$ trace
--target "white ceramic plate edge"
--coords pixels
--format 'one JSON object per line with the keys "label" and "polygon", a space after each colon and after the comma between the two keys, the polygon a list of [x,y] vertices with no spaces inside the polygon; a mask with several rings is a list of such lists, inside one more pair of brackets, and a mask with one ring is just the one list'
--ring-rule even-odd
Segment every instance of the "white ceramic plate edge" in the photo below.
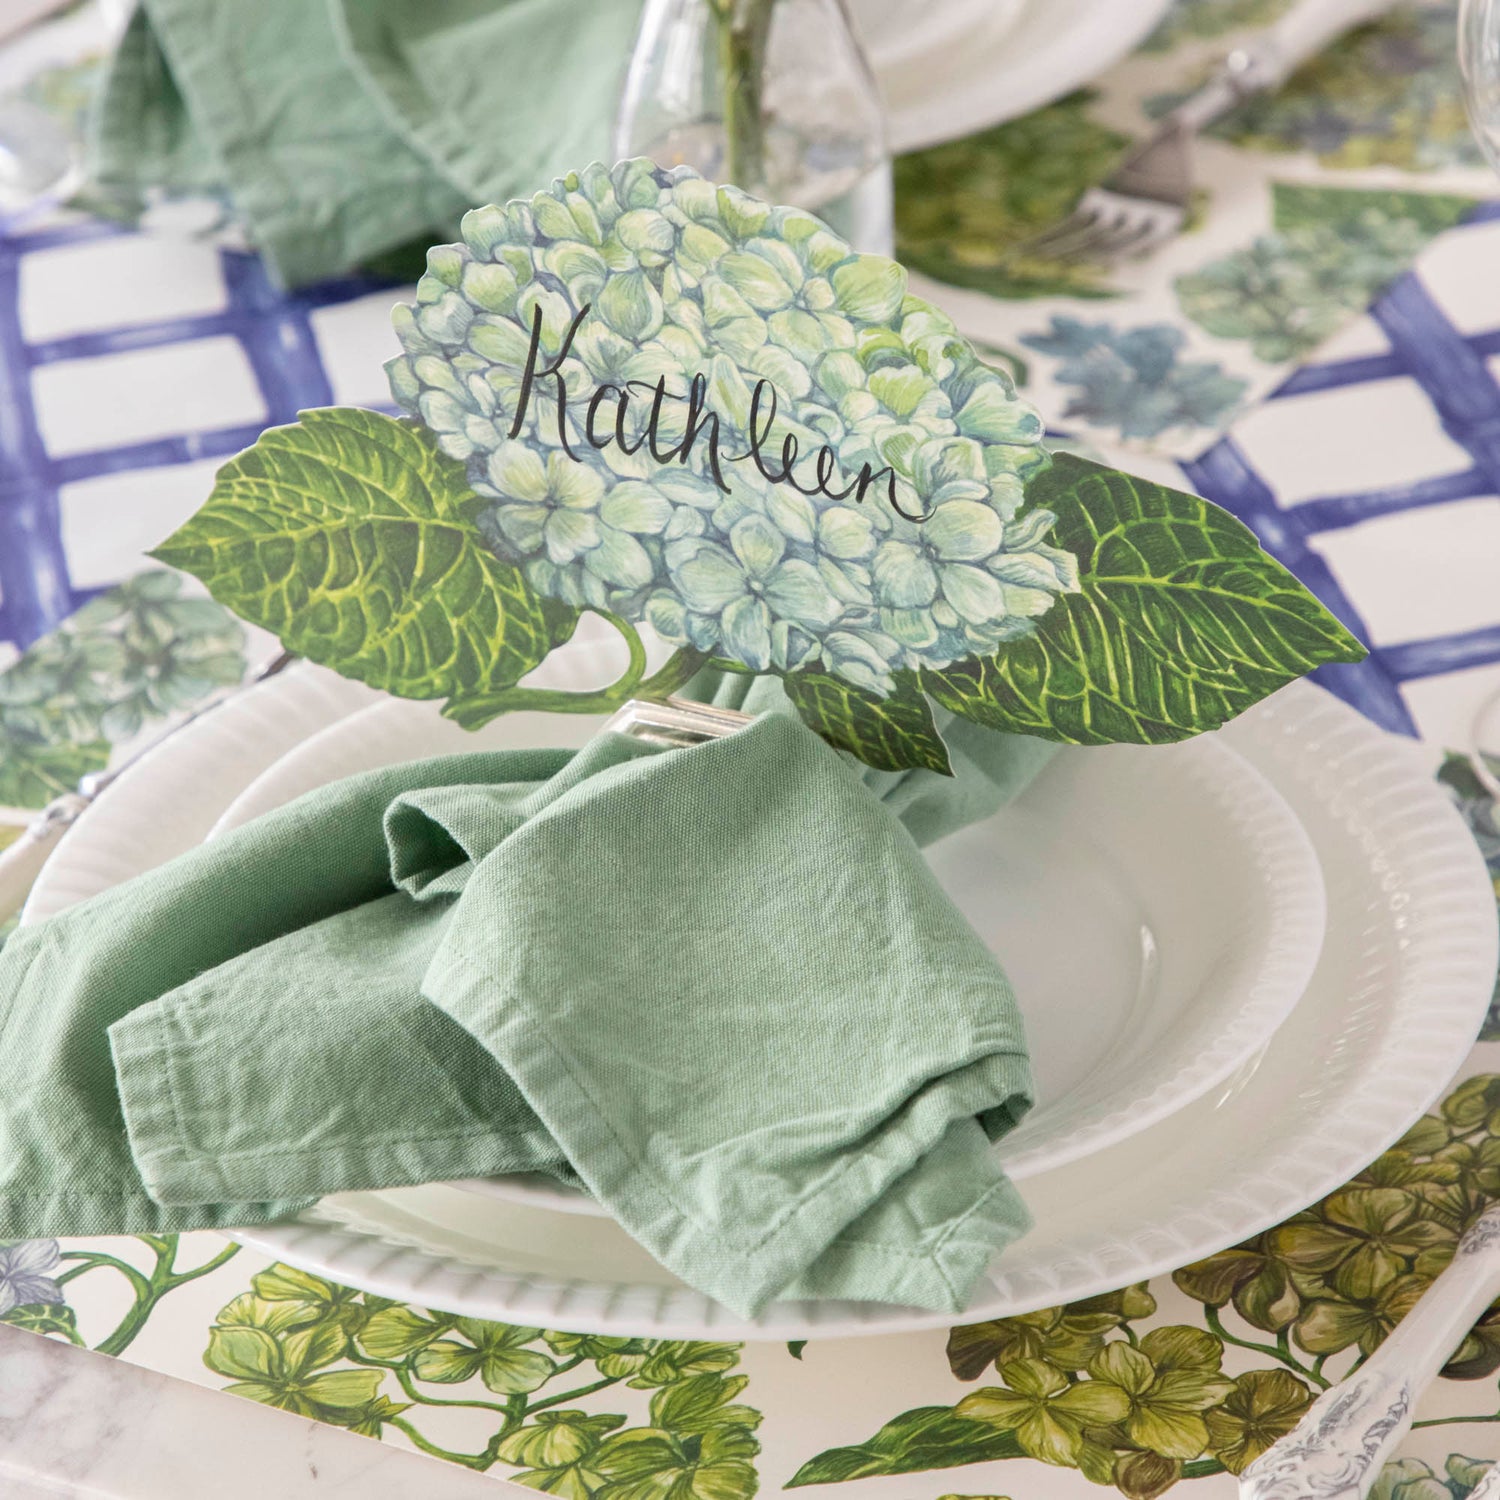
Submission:
{"label": "white ceramic plate edge", "polygon": [[1048,104],[1088,82],[1126,56],[1148,36],[1170,5],[1172,0],[1028,0],[1021,12],[988,32],[968,36],[944,58],[927,53],[907,64],[904,58],[881,68],[881,82],[888,99],[891,149],[900,154],[969,135]]}
{"label": "white ceramic plate edge", "polygon": [[[176,731],[163,745],[129,768],[66,832],[39,875],[20,917],[23,924],[37,921],[159,864],[202,841],[222,810],[216,784],[175,780],[170,769],[176,756],[211,749],[227,778],[256,778],[292,746],[335,719],[366,707],[383,696],[374,690],[307,663],[298,663],[275,677],[235,693]],[[266,703],[275,704],[274,713],[262,712]]]}

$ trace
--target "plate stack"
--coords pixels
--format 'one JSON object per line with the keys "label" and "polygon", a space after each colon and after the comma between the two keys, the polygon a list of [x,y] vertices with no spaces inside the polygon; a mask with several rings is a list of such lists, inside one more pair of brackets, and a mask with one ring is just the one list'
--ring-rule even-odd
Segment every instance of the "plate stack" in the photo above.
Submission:
{"label": "plate stack", "polygon": [[[1171,747],[1066,748],[1016,804],[928,850],[938,877],[1011,974],[1027,1024],[1039,1095],[1033,1114],[996,1149],[1030,1205],[1037,1227],[996,1261],[964,1319],[1006,1317],[1110,1290],[1206,1256],[1275,1224],[1336,1188],[1395,1141],[1441,1092],[1469,1050],[1489,1002],[1497,960],[1493,891],[1475,846],[1415,745],[1385,735],[1319,689],[1297,683],[1219,732]],[[749,1324],[672,1278],[590,1200],[547,1183],[512,1178],[336,1195],[292,1221],[237,1233],[236,1238],[286,1262],[381,1295],[475,1317],[588,1332],[654,1336],[783,1339],[871,1334],[949,1325],[952,1316],[868,1303],[779,1303]],[[472,736],[440,718],[434,706],[391,699],[305,665],[242,695],[165,742],[80,820],[46,868],[24,917],[34,922],[323,784],[374,767],[461,750],[583,743],[597,721],[539,714],[511,714]],[[583,690],[612,679],[599,650],[579,640],[546,663],[547,685]]]}

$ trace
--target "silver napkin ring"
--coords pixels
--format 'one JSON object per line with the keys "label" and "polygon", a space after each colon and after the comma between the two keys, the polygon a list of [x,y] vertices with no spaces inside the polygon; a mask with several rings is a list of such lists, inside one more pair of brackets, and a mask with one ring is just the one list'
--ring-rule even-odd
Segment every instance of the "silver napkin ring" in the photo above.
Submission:
{"label": "silver napkin ring", "polygon": [[700,744],[729,735],[753,721],[753,716],[724,708],[669,697],[665,702],[630,700],[604,724],[603,731],[616,733],[651,743],[677,748]]}

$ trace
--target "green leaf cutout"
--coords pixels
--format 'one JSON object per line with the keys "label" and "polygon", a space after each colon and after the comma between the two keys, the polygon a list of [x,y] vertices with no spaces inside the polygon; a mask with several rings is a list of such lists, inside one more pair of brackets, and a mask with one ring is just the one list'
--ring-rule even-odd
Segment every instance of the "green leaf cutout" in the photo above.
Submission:
{"label": "green leaf cutout", "polygon": [[1249,529],[1210,502],[1061,453],[1027,488],[1027,501],[1058,516],[1049,540],[1078,557],[1080,590],[1062,597],[1043,617],[1035,635],[1005,646],[995,655],[922,672],[921,685],[943,706],[982,725],[1077,744],[1173,742],[1217,727],[1292,680],[1326,662],[1359,662],[1366,651],[1287,570],[1261,549]]}
{"label": "green leaf cutout", "polygon": [[820,671],[799,671],[785,678],[786,693],[804,721],[830,743],[877,769],[895,771],[917,766],[952,775],[948,753],[932,717],[930,706],[921,692],[915,674],[904,672],[895,673],[896,694],[884,699]]}
{"label": "green leaf cutout", "polygon": [[511,686],[572,633],[578,612],[538,596],[519,572],[483,546],[470,515],[475,502],[462,465],[440,453],[429,433],[418,425],[354,407],[304,411],[295,424],[268,429],[254,445],[221,468],[208,503],[151,555],[200,578],[219,602],[278,636],[289,649],[344,675],[405,698],[459,698]]}
{"label": "green leaf cutout", "polygon": [[827,1450],[806,1462],[787,1483],[787,1488],[846,1481],[873,1476],[904,1474],[1026,1456],[1012,1431],[957,1415],[952,1407],[927,1407],[910,1410],[894,1418],[864,1444]]}

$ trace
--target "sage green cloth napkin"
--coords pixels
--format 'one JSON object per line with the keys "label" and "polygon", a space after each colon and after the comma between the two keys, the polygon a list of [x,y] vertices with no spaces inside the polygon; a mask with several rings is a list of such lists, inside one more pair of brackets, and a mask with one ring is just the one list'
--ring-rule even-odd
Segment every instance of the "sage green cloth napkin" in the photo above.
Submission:
{"label": "sage green cloth napkin", "polygon": [[164,193],[225,192],[276,276],[290,284],[326,277],[412,241],[452,238],[459,216],[475,203],[506,201],[585,161],[608,156],[612,121],[638,18],[639,0],[203,0],[143,0],[102,78],[90,122],[84,168],[94,188],[132,203]]}
{"label": "sage green cloth napkin", "polygon": [[[1028,1107],[1030,1086],[1020,1019],[1005,975],[933,878],[914,841],[985,813],[1020,789],[1049,755],[1046,745],[951,727],[959,776],[861,774],[792,716],[768,712],[728,739],[680,751],[602,735],[580,752],[496,752],[409,764],[339,782],[11,939],[0,955],[0,1237],[216,1228],[284,1216],[328,1193],[529,1169],[581,1181],[649,1251],[689,1283],[748,1316],[776,1296],[844,1296],[960,1311],[993,1252],[1026,1228],[1025,1208],[987,1149]],[[780,707],[779,688],[759,684],[750,701]]]}

